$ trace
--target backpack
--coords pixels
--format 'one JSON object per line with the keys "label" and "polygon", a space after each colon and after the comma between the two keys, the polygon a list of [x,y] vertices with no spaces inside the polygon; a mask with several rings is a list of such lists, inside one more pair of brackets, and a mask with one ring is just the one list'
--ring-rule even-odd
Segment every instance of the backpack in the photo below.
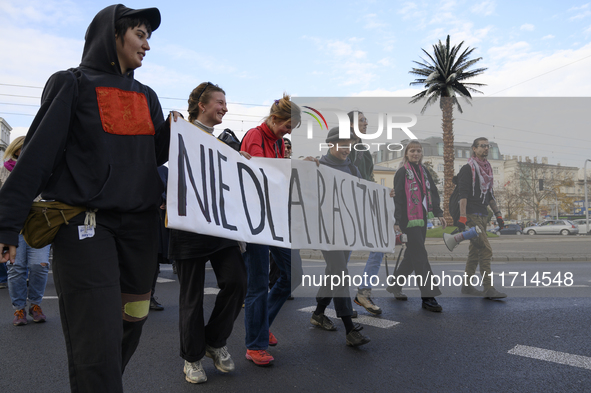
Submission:
{"label": "backpack", "polygon": [[448,209],[449,207],[449,213],[453,220],[453,225],[456,226],[459,221],[460,216],[459,197],[459,192],[458,177],[456,174],[451,181],[456,185],[450,197],[449,204]]}
{"label": "backpack", "polygon": [[240,151],[241,143],[241,142],[233,132],[228,128],[226,128],[218,137],[219,141],[220,140],[232,148],[237,151]]}

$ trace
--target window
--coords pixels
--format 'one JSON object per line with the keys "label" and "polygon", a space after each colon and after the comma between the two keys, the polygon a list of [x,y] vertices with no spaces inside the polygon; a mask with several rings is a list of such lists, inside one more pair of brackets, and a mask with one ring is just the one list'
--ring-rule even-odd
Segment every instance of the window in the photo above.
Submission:
{"label": "window", "polygon": [[462,157],[462,150],[457,150],[456,155],[459,159],[460,158]]}
{"label": "window", "polygon": [[495,159],[499,159],[499,154],[498,147],[496,146],[492,146],[492,158]]}
{"label": "window", "polygon": [[438,164],[438,172],[443,172],[444,170],[444,165],[442,164]]}
{"label": "window", "polygon": [[498,167],[494,167],[493,169],[493,173],[496,175],[500,174],[499,173]]}
{"label": "window", "polygon": [[438,150],[438,154],[439,156],[443,156],[443,150],[444,152],[443,143],[439,143],[437,144]]}
{"label": "window", "polygon": [[385,186],[385,179],[383,178],[381,179],[380,180],[380,184],[383,186]]}

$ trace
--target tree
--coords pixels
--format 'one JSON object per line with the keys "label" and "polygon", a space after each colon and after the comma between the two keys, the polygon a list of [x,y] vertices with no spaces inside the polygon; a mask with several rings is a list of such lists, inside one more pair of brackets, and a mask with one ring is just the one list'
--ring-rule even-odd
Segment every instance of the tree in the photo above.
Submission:
{"label": "tree", "polygon": [[504,214],[504,218],[507,220],[517,219],[520,213],[521,215],[524,211],[525,205],[523,198],[522,191],[520,187],[519,176],[513,175],[515,176],[510,177],[502,187],[495,188],[495,197],[499,208]]}
{"label": "tree", "polygon": [[[522,198],[524,204],[533,212],[536,220],[539,220],[541,211],[546,210],[550,212],[556,209],[556,201],[558,201],[559,209],[569,210],[573,205],[572,198],[570,198],[560,189],[566,187],[572,187],[574,183],[572,176],[565,168],[546,164],[528,161],[530,162],[520,162],[518,173]],[[540,184],[539,180],[543,180],[543,189],[540,191]]]}
{"label": "tree", "polygon": [[422,163],[428,171],[432,178],[435,186],[439,185],[440,181],[439,177],[436,171],[434,170],[433,165],[431,161],[426,161]]}
{"label": "tree", "polygon": [[[485,86],[480,83],[466,83],[465,81],[483,73],[487,68],[481,68],[469,70],[472,66],[482,59],[481,57],[474,59],[468,59],[475,48],[468,47],[460,53],[464,41],[456,46],[450,47],[450,36],[448,35],[445,45],[441,41],[433,47],[433,56],[423,49],[421,50],[427,55],[428,60],[421,58],[422,62],[414,61],[421,68],[413,68],[409,73],[420,77],[409,85],[421,85],[426,89],[412,97],[411,104],[426,98],[426,102],[420,112],[425,113],[426,108],[438,101],[442,112],[442,121],[444,152],[444,206],[447,206],[454,187],[452,181],[454,174],[454,146],[453,123],[453,108],[455,104],[459,111],[463,112],[456,96],[463,97],[469,104],[472,97],[470,93],[483,93],[474,87]],[[446,208],[445,218],[452,223],[449,213]]]}

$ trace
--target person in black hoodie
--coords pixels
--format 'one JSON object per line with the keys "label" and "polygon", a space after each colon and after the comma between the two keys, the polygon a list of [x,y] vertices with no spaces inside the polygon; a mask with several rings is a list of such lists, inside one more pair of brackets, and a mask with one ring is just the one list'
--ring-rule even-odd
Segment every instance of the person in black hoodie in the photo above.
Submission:
{"label": "person in black hoodie", "polygon": [[[320,287],[316,297],[317,305],[316,309],[313,313],[310,322],[314,325],[329,331],[333,331],[337,329],[331,320],[323,313],[332,300],[334,304],[337,317],[341,318],[346,330],[346,344],[350,346],[359,346],[370,342],[370,338],[360,333],[361,325],[352,323],[353,310],[348,285],[344,284],[335,287],[333,291],[328,285]],[[329,132],[325,142],[332,145],[326,155],[321,157],[320,164],[322,164],[357,177],[361,177],[359,170],[348,158],[352,146],[356,141],[355,133],[351,130],[350,139],[339,139],[339,127],[334,127]],[[347,263],[350,255],[350,251],[321,251],[326,263],[325,276],[337,276],[348,275]]]}
{"label": "person in black hoodie", "polygon": [[156,269],[158,208],[163,187],[156,168],[167,161],[170,136],[169,122],[165,121],[155,91],[134,79],[134,69],[138,68],[150,47],[147,40],[160,24],[160,12],[155,8],[134,10],[119,4],[110,6],[99,12],[88,27],[81,64],[78,68],[58,72],[51,76],[43,91],[40,108],[29,130],[17,165],[0,193],[0,247],[8,247],[0,262],[13,261],[19,234],[34,198],[41,193],[44,200],[55,200],[74,206],[86,207],[87,211],[71,219],[68,225],[62,225],[54,240],[54,280],[59,299],[60,314],[67,347],[71,391],[76,392],[122,392],[122,373],[138,345],[143,325],[148,314],[152,280]]}

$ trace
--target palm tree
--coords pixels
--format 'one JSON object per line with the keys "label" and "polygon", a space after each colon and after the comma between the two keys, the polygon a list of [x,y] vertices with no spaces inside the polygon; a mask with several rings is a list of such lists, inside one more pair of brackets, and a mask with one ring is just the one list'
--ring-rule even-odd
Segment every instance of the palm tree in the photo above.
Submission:
{"label": "palm tree", "polygon": [[440,107],[442,111],[442,121],[444,152],[444,207],[446,220],[453,226],[448,210],[448,202],[454,188],[452,181],[454,174],[454,145],[453,122],[453,108],[455,104],[462,114],[462,109],[456,97],[463,97],[469,104],[472,97],[470,93],[483,93],[474,87],[485,86],[480,83],[466,83],[465,80],[472,78],[483,73],[488,68],[480,68],[472,70],[467,70],[483,58],[468,59],[475,48],[468,47],[459,55],[463,42],[456,46],[450,47],[450,36],[448,35],[445,45],[440,40],[437,45],[433,45],[433,56],[423,49],[424,53],[428,56],[428,60],[421,58],[422,62],[414,61],[421,68],[414,68],[408,73],[420,76],[409,85],[422,85],[426,89],[412,97],[411,103],[415,103],[425,98],[427,99],[421,111],[423,115],[427,107],[439,100]]}

